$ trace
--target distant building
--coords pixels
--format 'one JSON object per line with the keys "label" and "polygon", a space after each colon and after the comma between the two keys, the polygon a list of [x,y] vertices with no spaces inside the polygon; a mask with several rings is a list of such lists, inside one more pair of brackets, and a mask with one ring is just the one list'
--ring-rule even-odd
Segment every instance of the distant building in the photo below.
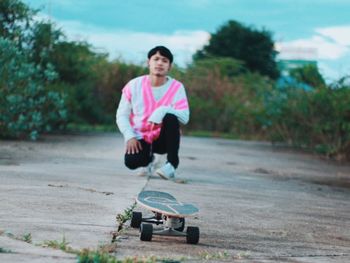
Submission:
{"label": "distant building", "polygon": [[289,59],[281,59],[277,61],[277,65],[280,71],[282,76],[289,76],[289,74],[290,70],[308,65],[312,65],[317,67],[317,61],[313,60],[305,60],[297,59],[299,60]]}
{"label": "distant building", "polygon": [[292,46],[286,46],[280,43],[281,44],[276,44],[275,50],[279,53],[277,59],[277,64],[282,76],[289,76],[290,70],[308,65],[313,65],[317,67],[317,60],[316,62],[317,54],[317,49],[313,48],[300,47]]}

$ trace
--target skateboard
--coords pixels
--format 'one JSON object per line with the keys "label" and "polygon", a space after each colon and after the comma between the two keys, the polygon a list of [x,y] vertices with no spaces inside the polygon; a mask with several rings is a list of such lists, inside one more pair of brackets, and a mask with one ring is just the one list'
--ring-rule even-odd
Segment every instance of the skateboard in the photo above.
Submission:
{"label": "skateboard", "polygon": [[[197,244],[199,240],[199,227],[188,226],[185,233],[184,231],[185,227],[185,217],[191,216],[199,211],[198,208],[191,204],[188,204],[177,201],[175,197],[168,193],[156,191],[143,191],[136,197],[136,202],[141,206],[155,214],[151,217],[147,217],[143,218],[141,212],[133,212],[131,219],[131,227],[136,228],[140,228],[140,239],[143,241],[151,241],[153,235],[168,236],[185,237],[188,244]],[[163,225],[163,228],[154,230],[153,225]]]}

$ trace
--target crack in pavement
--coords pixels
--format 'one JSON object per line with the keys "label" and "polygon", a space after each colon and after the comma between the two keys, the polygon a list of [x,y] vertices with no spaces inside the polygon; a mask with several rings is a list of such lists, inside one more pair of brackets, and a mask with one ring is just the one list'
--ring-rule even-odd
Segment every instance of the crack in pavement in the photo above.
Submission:
{"label": "crack in pavement", "polygon": [[64,188],[73,188],[89,192],[94,193],[98,193],[103,194],[107,196],[110,195],[114,195],[114,193],[113,192],[103,191],[99,191],[95,189],[90,188],[86,188],[77,186],[71,186],[67,184],[62,185],[48,184],[49,187]]}

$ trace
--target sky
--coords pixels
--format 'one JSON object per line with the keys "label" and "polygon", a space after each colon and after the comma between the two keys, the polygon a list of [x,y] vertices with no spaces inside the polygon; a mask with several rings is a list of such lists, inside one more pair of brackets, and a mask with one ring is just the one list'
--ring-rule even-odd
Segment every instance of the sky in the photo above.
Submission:
{"label": "sky", "polygon": [[279,59],[308,59],[317,61],[320,71],[328,82],[336,80],[346,75],[350,75],[350,0],[22,0],[32,8],[41,8],[37,19],[51,20],[63,31],[69,40],[80,41],[86,41],[92,45],[97,52],[108,52],[110,59],[121,59],[127,62],[143,65],[145,63],[148,50],[157,45],[165,45],[174,53],[174,63],[181,67],[186,67],[192,60],[192,55],[209,42],[210,36],[230,20],[234,20],[258,30],[265,30],[270,31],[275,44]]}

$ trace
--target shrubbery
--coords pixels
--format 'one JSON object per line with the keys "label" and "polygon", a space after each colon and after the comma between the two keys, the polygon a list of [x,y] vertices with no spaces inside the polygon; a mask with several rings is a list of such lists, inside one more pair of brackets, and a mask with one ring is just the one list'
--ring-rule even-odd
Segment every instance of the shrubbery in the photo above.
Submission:
{"label": "shrubbery", "polygon": [[55,128],[60,128],[66,117],[66,112],[63,98],[59,93],[46,90],[47,84],[57,76],[53,69],[48,68],[44,71],[39,67],[27,60],[27,56],[14,45],[11,41],[0,37],[0,131],[1,137],[17,137],[22,138],[29,137],[33,139],[37,138],[40,132],[45,131],[49,131]]}
{"label": "shrubbery", "polygon": [[193,130],[201,130],[212,131],[222,133],[229,133],[236,137],[246,138],[261,137],[266,131],[266,117],[264,103],[265,95],[272,90],[272,81],[258,74],[249,73],[240,62],[229,58],[215,58],[201,61],[193,65],[187,72],[183,80],[188,90],[191,109],[191,121],[188,127]]}
{"label": "shrubbery", "polygon": [[272,93],[266,106],[271,124],[269,131],[269,137],[274,141],[286,141],[293,145],[307,149],[311,149],[329,156],[335,156],[341,159],[350,159],[350,87],[344,79],[336,83],[329,85],[322,85],[307,91],[294,87],[285,87],[285,89],[275,89]]}

